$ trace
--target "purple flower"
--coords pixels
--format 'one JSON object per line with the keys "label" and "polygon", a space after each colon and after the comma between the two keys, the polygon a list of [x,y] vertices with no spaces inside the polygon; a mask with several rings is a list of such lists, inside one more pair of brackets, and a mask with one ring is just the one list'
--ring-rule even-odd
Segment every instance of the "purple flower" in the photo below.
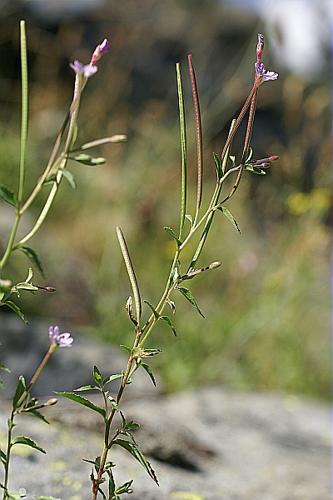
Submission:
{"label": "purple flower", "polygon": [[79,61],[75,59],[74,63],[71,63],[70,66],[75,72],[76,74],[81,75],[81,74],[88,78],[97,72],[98,69],[96,65],[91,64],[85,65]]}
{"label": "purple flower", "polygon": [[109,50],[110,46],[109,42],[107,38],[105,38],[102,43],[97,46],[92,55],[91,59],[90,64],[94,65],[97,63],[104,53],[105,53]]}
{"label": "purple flower", "polygon": [[256,61],[255,66],[256,77],[261,79],[263,81],[261,82],[272,80],[276,80],[278,77],[278,73],[271,71],[267,71],[263,63],[261,62],[257,62]]}
{"label": "purple flower", "polygon": [[73,339],[70,334],[71,333],[60,333],[60,330],[58,326],[50,326],[49,329],[49,338],[51,342],[51,344],[55,344],[59,346],[60,347],[71,347],[72,343],[73,343]]}

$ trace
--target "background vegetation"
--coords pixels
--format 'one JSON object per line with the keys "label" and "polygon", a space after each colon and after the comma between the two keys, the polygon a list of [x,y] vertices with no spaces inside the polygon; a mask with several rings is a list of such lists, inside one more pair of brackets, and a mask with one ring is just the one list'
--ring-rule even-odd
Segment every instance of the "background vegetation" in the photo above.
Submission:
{"label": "background vegetation", "polygon": [[[97,3],[93,8],[76,10],[74,1],[70,14],[51,9],[57,2],[46,2],[50,9],[38,10],[39,2],[28,2],[24,13],[19,4],[2,13],[0,45],[0,181],[15,187],[19,154],[19,115],[20,103],[18,19],[25,15],[28,23],[30,74],[30,121],[27,183],[32,183],[41,171],[71,96],[73,74],[67,65],[74,57],[87,62],[94,46],[106,36],[110,38],[111,50],[101,63],[99,72],[89,83],[84,98],[80,121],[79,142],[117,133],[127,133],[129,142],[100,148],[100,154],[108,159],[106,166],[94,168],[72,165],[78,186],[75,192],[65,182],[48,224],[32,244],[42,258],[47,274],[47,284],[57,287],[57,294],[24,299],[32,317],[40,317],[81,330],[115,343],[126,343],[130,330],[124,307],[129,289],[114,230],[116,224],[122,225],[132,252],[145,298],[152,302],[156,301],[167,275],[172,245],[162,228],[167,225],[175,225],[178,199],[179,147],[174,63],[182,61],[185,75],[186,53],[192,52],[196,67],[203,111],[206,194],[212,190],[214,179],[212,152],[220,150],[232,117],[239,110],[251,84],[257,31],[266,33],[266,67],[280,72],[279,81],[262,86],[253,143],[257,159],[273,153],[281,156],[267,176],[247,176],[239,192],[229,206],[243,230],[241,237],[225,219],[216,219],[210,244],[201,260],[203,265],[215,260],[222,260],[222,267],[199,278],[191,287],[207,319],[201,319],[180,298],[175,319],[178,335],[176,340],[162,324],[153,337],[154,345],[162,345],[163,353],[156,361],[167,391],[214,382],[241,389],[276,389],[328,398],[330,389],[329,350],[329,265],[331,196],[328,186],[331,164],[329,68],[309,77],[291,71],[270,54],[270,28],[254,14],[231,5],[207,0],[200,2],[141,0],[139,9],[135,0],[124,2]],[[4,243],[12,215],[6,206],[0,205],[0,246]],[[11,263],[13,271],[21,278],[26,273],[26,257],[18,255]],[[193,119],[189,85],[186,83],[188,123]],[[34,206],[25,222],[28,228],[39,209]],[[194,184],[194,136],[190,134],[192,163]]]}

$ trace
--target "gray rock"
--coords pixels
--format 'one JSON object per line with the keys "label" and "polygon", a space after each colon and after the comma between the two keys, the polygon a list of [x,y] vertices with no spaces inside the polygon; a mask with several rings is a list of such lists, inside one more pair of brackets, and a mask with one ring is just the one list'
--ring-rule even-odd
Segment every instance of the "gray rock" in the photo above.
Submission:
{"label": "gray rock", "polygon": [[[297,397],[262,393],[258,394],[232,393],[217,387],[211,387],[163,398],[132,400],[122,406],[127,416],[143,424],[135,437],[140,445],[149,455],[160,481],[159,489],[140,466],[122,451],[115,448],[112,452],[112,459],[117,465],[115,472],[119,481],[134,479],[134,494],[129,497],[133,500],[237,500],[329,500],[330,496],[330,431],[328,407],[321,403],[303,400]],[[27,417],[26,424],[29,434],[50,451],[46,456],[33,452],[27,456],[15,455],[12,466],[12,488],[26,487],[29,499],[33,499],[38,494],[50,495],[66,500],[90,499],[89,467],[81,462],[81,457],[95,457],[99,452],[103,437],[97,433],[96,419],[88,417],[89,413],[67,402],[60,402],[56,407],[49,408],[55,422],[49,428],[40,422]],[[2,440],[5,426],[5,418],[3,414],[0,421]]]}

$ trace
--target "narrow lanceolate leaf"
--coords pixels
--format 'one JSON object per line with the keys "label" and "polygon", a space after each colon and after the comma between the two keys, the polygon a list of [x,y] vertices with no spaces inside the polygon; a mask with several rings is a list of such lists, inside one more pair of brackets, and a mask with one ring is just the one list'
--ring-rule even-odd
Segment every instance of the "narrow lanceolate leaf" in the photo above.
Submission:
{"label": "narrow lanceolate leaf", "polygon": [[25,380],[23,376],[20,376],[18,382],[13,400],[13,409],[15,409],[17,408],[17,404],[20,399],[26,390],[26,384]]}
{"label": "narrow lanceolate leaf", "polygon": [[95,386],[90,384],[88,385],[78,387],[80,388],[74,389],[72,390],[75,392],[83,392],[95,390],[99,390],[101,389],[97,386]]}
{"label": "narrow lanceolate leaf", "polygon": [[105,418],[105,409],[102,408],[97,406],[93,403],[87,399],[79,395],[72,392],[60,391],[62,392],[56,392],[56,394],[64,397],[73,401],[94,411],[98,413],[104,418]]}
{"label": "narrow lanceolate leaf", "polygon": [[220,180],[223,174],[222,169],[222,163],[220,157],[215,153],[213,153],[213,156],[215,168],[216,172],[217,180]]}
{"label": "narrow lanceolate leaf", "polygon": [[184,287],[176,287],[176,291],[177,289],[195,308],[200,315],[204,318],[204,316],[200,309],[199,308],[197,303],[191,291],[188,289]]}
{"label": "narrow lanceolate leaf", "polygon": [[102,380],[103,380],[102,375],[100,371],[97,366],[94,366],[93,369],[93,377],[95,381],[97,384],[101,384]]}
{"label": "narrow lanceolate leaf", "polygon": [[161,315],[159,319],[162,320],[167,323],[167,324],[171,329],[174,335],[177,336],[177,333],[175,328],[171,320],[168,316],[163,315],[162,317]]}
{"label": "narrow lanceolate leaf", "polygon": [[45,454],[46,452],[45,450],[38,445],[35,441],[30,438],[23,436],[17,436],[12,442],[13,445],[19,444],[28,446],[37,450]]}
{"label": "narrow lanceolate leaf", "polygon": [[180,132],[181,161],[181,193],[180,216],[179,239],[181,239],[184,223],[186,211],[187,199],[187,157],[186,134],[185,111],[184,105],[182,85],[180,65],[178,62],[176,66],[178,100]]}
{"label": "narrow lanceolate leaf", "polygon": [[173,229],[171,227],[166,226],[164,229],[176,242],[179,247],[181,245],[181,241],[177,236]]}
{"label": "narrow lanceolate leaf", "polygon": [[252,173],[259,175],[266,175],[266,171],[263,169],[259,167],[252,164],[246,164],[244,169]]}
{"label": "narrow lanceolate leaf", "polygon": [[219,209],[223,214],[232,224],[237,230],[240,234],[241,232],[241,231],[238,224],[236,220],[229,210],[225,207],[221,206],[217,208]]}
{"label": "narrow lanceolate leaf", "polygon": [[136,317],[138,324],[140,321],[142,310],[142,306],[140,293],[137,279],[131,259],[128,250],[126,242],[120,227],[117,227],[116,230],[117,236],[123,257],[126,267],[132,289],[133,294],[134,298],[136,313]]}
{"label": "narrow lanceolate leaf", "polygon": [[6,453],[2,450],[0,448],[0,460],[3,465],[5,465],[7,460]]}
{"label": "narrow lanceolate leaf", "polygon": [[121,447],[130,453],[145,469],[149,475],[155,482],[158,486],[159,484],[156,474],[148,460],[146,458],[140,450],[133,444],[128,441],[121,439],[117,439],[113,441],[113,445],[117,445]]}
{"label": "narrow lanceolate leaf", "polygon": [[105,385],[112,382],[113,381],[119,379],[123,377],[123,373],[119,373],[111,375],[103,380],[103,384]]}
{"label": "narrow lanceolate leaf", "polygon": [[160,316],[159,314],[154,307],[149,301],[145,300],[144,299],[144,303],[146,303],[152,311],[156,321],[157,320],[158,320]]}
{"label": "narrow lanceolate leaf", "polygon": [[146,371],[155,387],[156,387],[156,380],[152,371],[151,367],[147,364],[143,362],[140,362],[139,366],[140,366]]}
{"label": "narrow lanceolate leaf", "polygon": [[60,168],[59,170],[67,181],[71,187],[72,189],[76,189],[76,183],[73,175],[70,171],[66,169]]}
{"label": "narrow lanceolate leaf", "polygon": [[13,191],[11,190],[6,186],[2,184],[0,184],[0,198],[4,201],[15,207],[17,206],[17,198]]}
{"label": "narrow lanceolate leaf", "polygon": [[25,246],[18,246],[14,249],[16,249],[24,253],[37,268],[42,275],[43,277],[44,275],[44,271],[42,265],[42,264],[37,253],[31,247]]}
{"label": "narrow lanceolate leaf", "polygon": [[27,413],[31,415],[31,414],[37,418],[43,421],[44,423],[49,424],[49,422],[44,416],[44,415],[37,410],[30,409]]}
{"label": "narrow lanceolate leaf", "polygon": [[203,169],[203,145],[202,130],[201,115],[199,97],[194,66],[193,65],[192,54],[188,54],[188,65],[190,78],[191,82],[192,96],[194,109],[195,125],[196,144],[197,158],[197,188],[196,207],[195,218],[197,218],[201,204],[202,198],[202,191]]}
{"label": "narrow lanceolate leaf", "polygon": [[12,301],[8,300],[3,304],[5,305],[14,311],[20,318],[23,322],[27,324],[28,322],[19,306]]}

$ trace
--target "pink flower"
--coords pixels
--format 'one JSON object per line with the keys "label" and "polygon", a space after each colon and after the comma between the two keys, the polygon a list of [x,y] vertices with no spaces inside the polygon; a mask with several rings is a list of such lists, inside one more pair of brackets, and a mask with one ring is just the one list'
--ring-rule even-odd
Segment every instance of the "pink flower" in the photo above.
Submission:
{"label": "pink flower", "polygon": [[60,333],[60,330],[58,326],[50,326],[49,329],[49,338],[51,342],[51,344],[55,344],[59,346],[60,347],[71,347],[72,344],[74,339],[71,337],[70,333]]}
{"label": "pink flower", "polygon": [[109,49],[109,44],[108,39],[105,38],[102,43],[97,46],[94,51],[92,55],[90,63],[86,65],[77,60],[70,64],[70,67],[74,70],[77,75],[83,75],[86,79],[93,75],[97,72],[98,68],[96,64],[101,58]]}
{"label": "pink flower", "polygon": [[257,78],[263,79],[262,80],[262,82],[272,80],[276,80],[279,76],[277,72],[269,71],[267,71],[263,63],[261,62],[256,62],[255,65],[255,70]]}
{"label": "pink flower", "polygon": [[259,33],[258,36],[258,40],[256,48],[256,57],[255,70],[256,76],[260,84],[264,82],[264,81],[275,80],[278,78],[278,73],[270,71],[267,71],[262,61],[262,57],[264,46],[264,35]]}
{"label": "pink flower", "polygon": [[70,64],[70,67],[74,70],[76,74],[81,75],[81,74],[88,78],[97,72],[98,69],[97,66],[91,64],[85,65],[76,59],[74,62]]}

